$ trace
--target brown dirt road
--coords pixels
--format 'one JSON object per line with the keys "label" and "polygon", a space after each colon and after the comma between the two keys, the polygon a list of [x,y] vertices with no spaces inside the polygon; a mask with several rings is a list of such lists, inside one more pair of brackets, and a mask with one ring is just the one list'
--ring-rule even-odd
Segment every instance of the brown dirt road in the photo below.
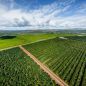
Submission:
{"label": "brown dirt road", "polygon": [[37,66],[38,64],[43,71],[44,69],[44,73],[45,71],[51,78],[51,79],[55,81],[56,83],[57,84],[61,86],[68,86],[68,84],[67,84],[58,76],[54,73],[47,67],[42,63],[34,56],[28,51],[23,47],[21,46],[18,47],[29,56],[30,56],[30,57],[33,61],[37,63]]}

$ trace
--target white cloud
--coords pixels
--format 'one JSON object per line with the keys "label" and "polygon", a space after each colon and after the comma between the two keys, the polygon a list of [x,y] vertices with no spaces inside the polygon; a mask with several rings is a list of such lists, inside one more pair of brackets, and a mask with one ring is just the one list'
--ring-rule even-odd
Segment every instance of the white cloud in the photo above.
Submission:
{"label": "white cloud", "polygon": [[[1,5],[0,6],[0,26],[6,27],[7,26],[29,26],[29,28],[31,24],[34,28],[34,26],[37,28],[39,28],[35,26],[52,26],[61,28],[62,27],[66,28],[79,27],[86,27],[86,16],[84,15],[79,15],[78,12],[74,15],[72,16],[63,17],[59,16],[59,13],[66,12],[70,7],[71,6],[70,3],[62,8],[60,8],[59,9],[58,4],[54,3],[53,4],[44,6],[39,8],[40,9],[32,10],[31,10],[27,12],[23,11],[25,10],[19,9],[13,9],[7,10],[5,6]],[[12,5],[13,8],[13,3]],[[82,8],[81,11],[83,10]],[[13,2],[13,0],[11,1]]]}

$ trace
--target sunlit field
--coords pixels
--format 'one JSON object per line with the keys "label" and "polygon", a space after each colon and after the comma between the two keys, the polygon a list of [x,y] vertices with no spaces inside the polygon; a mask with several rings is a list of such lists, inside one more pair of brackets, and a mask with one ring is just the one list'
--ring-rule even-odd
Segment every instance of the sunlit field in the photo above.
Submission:
{"label": "sunlit field", "polygon": [[[44,33],[46,34],[40,33],[36,33],[38,34],[20,34],[14,35],[13,33],[13,36],[16,36],[13,38],[8,38],[10,37],[2,39],[3,33],[0,37],[0,49],[2,49],[16,46],[30,43],[43,40],[49,39],[59,36],[63,36],[76,35],[74,34],[60,34],[56,33],[58,34],[50,33]],[[6,36],[11,36],[9,35],[11,34],[7,34]],[[12,37],[12,33],[11,35]]]}

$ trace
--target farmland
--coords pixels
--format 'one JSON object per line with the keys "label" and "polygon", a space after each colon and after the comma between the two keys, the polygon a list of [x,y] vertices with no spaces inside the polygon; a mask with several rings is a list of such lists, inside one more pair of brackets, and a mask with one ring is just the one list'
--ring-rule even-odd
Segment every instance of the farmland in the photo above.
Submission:
{"label": "farmland", "polygon": [[[38,41],[42,40],[47,39],[53,38],[57,36],[67,36],[76,35],[74,34],[64,34],[66,33],[62,34],[58,33],[59,34],[51,33],[42,33],[28,34],[25,33],[21,34],[20,33],[18,34],[9,33],[9,34],[4,33],[6,34],[1,34],[0,36],[0,49],[3,49],[16,46],[20,45],[27,44]],[[2,39],[1,36],[4,36],[2,35],[11,36],[15,36],[15,38],[11,39],[7,38],[9,39]]]}
{"label": "farmland", "polygon": [[51,39],[44,41],[39,42],[24,46],[25,48],[35,56],[43,63],[48,67],[55,73],[60,76],[63,80],[71,86],[86,86],[86,48],[85,35],[84,37],[80,37],[74,36],[76,37],[72,36],[74,37],[70,36],[72,37],[64,37],[68,39],[64,39],[57,37],[53,39]]}
{"label": "farmland", "polygon": [[40,69],[39,66],[35,65],[37,64],[35,63],[24,53],[18,48],[12,48],[14,49],[7,50],[0,52],[0,86],[56,86],[55,82],[51,80],[49,76]]}
{"label": "farmland", "polygon": [[[54,34],[48,33],[46,34],[26,34],[20,35],[22,34],[18,34],[15,36],[11,37],[13,39],[0,39],[0,49],[2,49],[16,46],[21,45],[31,53],[40,61],[58,76],[63,80],[70,86],[86,86],[86,36],[75,36],[78,34]],[[17,48],[8,49],[1,51],[0,52],[0,86],[38,86],[57,86],[55,82],[55,81],[52,80],[49,75],[42,70],[34,61],[21,50],[20,51],[19,47],[15,47]],[[7,36],[9,37],[11,36]],[[5,38],[4,36],[3,38]]]}
{"label": "farmland", "polygon": [[[0,38],[0,49],[2,49],[6,48],[20,45],[29,43],[34,42],[39,40],[51,38],[56,36],[56,34],[18,34],[16,35],[12,34],[16,37],[12,39],[4,39]],[[9,36],[11,34],[6,35]]]}
{"label": "farmland", "polygon": [[0,86],[86,86],[86,0],[0,0]]}

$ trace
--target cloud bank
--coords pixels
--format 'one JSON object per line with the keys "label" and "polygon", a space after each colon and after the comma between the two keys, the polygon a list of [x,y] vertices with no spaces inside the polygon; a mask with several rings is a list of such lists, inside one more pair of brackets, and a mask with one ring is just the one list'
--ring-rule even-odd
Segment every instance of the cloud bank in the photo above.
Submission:
{"label": "cloud bank", "polygon": [[86,28],[86,6],[85,2],[84,4],[82,3],[78,9],[74,9],[72,6],[74,5],[75,7],[75,4],[76,0],[71,0],[71,3],[70,0],[62,0],[62,2],[61,2],[58,0],[59,2],[58,4],[56,1],[50,4],[45,5],[41,6],[37,9],[28,9],[30,10],[26,9],[25,10],[22,8],[13,8],[15,7],[13,6],[18,4],[14,1],[16,0],[9,0],[10,2],[10,6],[7,7],[7,5],[2,3],[0,5],[0,27],[29,27],[27,28],[31,27],[40,29],[37,27],[44,27],[48,29],[49,28],[54,29],[63,28],[67,29],[72,28]]}

